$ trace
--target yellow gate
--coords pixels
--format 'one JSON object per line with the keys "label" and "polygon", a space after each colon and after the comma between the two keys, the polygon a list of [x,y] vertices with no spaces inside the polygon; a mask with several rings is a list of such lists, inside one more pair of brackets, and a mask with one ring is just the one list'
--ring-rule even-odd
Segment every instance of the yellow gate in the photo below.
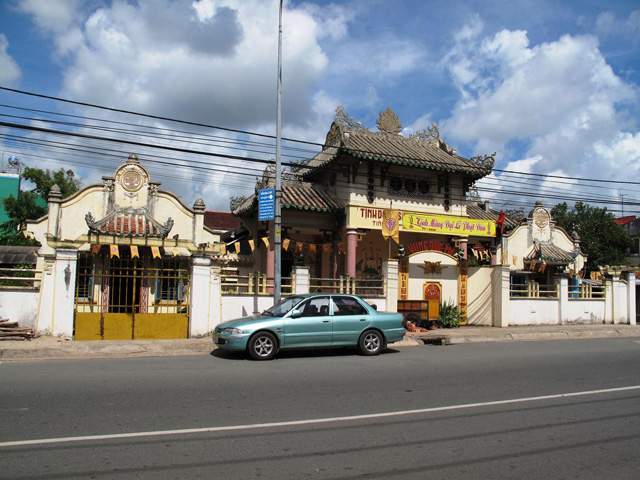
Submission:
{"label": "yellow gate", "polygon": [[83,254],[79,258],[77,271],[74,340],[172,339],[188,337],[189,296],[189,266],[187,258],[179,257],[152,258],[150,247],[139,247],[139,254],[132,257],[129,248],[120,248],[119,257],[110,258],[109,249],[105,246],[95,255]]}

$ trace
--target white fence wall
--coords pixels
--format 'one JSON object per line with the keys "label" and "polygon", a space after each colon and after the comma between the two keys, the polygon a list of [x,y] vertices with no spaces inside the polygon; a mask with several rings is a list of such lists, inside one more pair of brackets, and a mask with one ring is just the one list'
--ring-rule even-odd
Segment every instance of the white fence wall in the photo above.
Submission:
{"label": "white fence wall", "polygon": [[549,299],[511,299],[509,303],[509,326],[559,324],[558,314],[559,316],[559,300]]}
{"label": "white fence wall", "polygon": [[566,314],[563,319],[563,323],[568,324],[574,323],[579,324],[602,324],[605,320],[605,300],[577,300],[569,299],[566,310]]}
{"label": "white fence wall", "polygon": [[35,323],[37,314],[39,290],[32,290],[14,289],[3,287],[0,291],[0,318],[4,318],[18,322],[20,327],[24,327],[35,328]]}

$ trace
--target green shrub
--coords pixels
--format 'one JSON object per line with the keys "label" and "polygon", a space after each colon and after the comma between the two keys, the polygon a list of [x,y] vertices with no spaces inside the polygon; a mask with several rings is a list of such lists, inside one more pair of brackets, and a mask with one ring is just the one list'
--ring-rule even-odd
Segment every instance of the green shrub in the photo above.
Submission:
{"label": "green shrub", "polygon": [[439,314],[439,318],[437,322],[438,327],[443,328],[456,328],[460,326],[460,315],[458,307],[454,305],[452,301],[450,302],[440,304]]}

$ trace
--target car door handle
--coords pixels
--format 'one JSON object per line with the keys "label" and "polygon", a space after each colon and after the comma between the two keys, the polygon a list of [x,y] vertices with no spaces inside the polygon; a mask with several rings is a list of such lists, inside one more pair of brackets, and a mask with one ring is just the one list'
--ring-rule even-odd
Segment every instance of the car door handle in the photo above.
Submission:
{"label": "car door handle", "polygon": [[323,323],[328,323],[331,321],[327,319],[328,320],[323,320]]}
{"label": "car door handle", "polygon": [[362,322],[366,321],[366,318],[361,318],[360,321]]}

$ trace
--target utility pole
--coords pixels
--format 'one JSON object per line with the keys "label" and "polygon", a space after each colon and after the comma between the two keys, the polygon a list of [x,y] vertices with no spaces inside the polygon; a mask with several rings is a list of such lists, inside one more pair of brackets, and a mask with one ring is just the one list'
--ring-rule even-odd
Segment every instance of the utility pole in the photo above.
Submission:
{"label": "utility pole", "polygon": [[276,123],[276,155],[275,192],[274,251],[274,300],[276,304],[281,299],[281,244],[282,240],[281,235],[281,226],[282,222],[281,213],[281,110],[282,59],[282,22],[283,0],[280,0],[279,12],[278,51],[277,84],[277,100]]}

